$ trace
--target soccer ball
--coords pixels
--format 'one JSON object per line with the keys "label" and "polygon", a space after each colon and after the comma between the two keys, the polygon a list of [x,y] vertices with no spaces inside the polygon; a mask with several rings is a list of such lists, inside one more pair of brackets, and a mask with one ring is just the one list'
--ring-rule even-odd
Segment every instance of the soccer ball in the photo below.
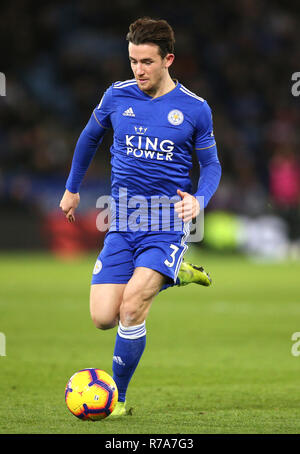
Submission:
{"label": "soccer ball", "polygon": [[87,368],[77,372],[68,380],[65,390],[65,397],[66,405],[73,415],[83,420],[97,420],[104,419],[112,413],[118,400],[118,389],[112,377],[107,373],[101,369]]}

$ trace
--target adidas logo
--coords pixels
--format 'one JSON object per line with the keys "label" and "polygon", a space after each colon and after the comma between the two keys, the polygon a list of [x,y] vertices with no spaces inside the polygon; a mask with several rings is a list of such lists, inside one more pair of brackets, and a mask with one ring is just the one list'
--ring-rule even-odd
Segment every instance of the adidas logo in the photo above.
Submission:
{"label": "adidas logo", "polygon": [[132,107],[128,108],[128,109],[124,111],[122,115],[125,116],[135,117],[135,115],[133,111]]}
{"label": "adidas logo", "polygon": [[122,360],[120,356],[113,356],[113,361],[120,365],[125,366],[125,364]]}

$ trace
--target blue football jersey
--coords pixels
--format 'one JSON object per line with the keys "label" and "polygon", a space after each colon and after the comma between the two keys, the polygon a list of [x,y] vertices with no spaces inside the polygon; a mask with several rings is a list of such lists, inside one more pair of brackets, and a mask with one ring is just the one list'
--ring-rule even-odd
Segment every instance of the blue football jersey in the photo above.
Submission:
{"label": "blue football jersey", "polygon": [[111,173],[112,197],[119,198],[119,188],[127,188],[127,197],[139,195],[148,198],[156,195],[171,197],[176,196],[178,189],[191,193],[192,189],[190,174],[193,150],[207,150],[208,154],[215,145],[213,130],[211,109],[205,100],[193,93],[178,82],[172,91],[154,99],[139,89],[135,79],[113,83],[105,92],[99,104],[95,109],[93,114],[99,125],[103,128],[112,128],[114,132],[113,143],[111,147]]}

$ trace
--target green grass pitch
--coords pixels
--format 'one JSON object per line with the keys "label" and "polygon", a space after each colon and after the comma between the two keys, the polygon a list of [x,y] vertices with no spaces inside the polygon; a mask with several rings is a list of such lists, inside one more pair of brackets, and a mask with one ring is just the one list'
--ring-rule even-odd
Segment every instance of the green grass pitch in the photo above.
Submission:
{"label": "green grass pitch", "polygon": [[89,314],[89,283],[96,255],[79,260],[64,262],[47,255],[6,254],[0,256],[0,330],[6,337],[6,356],[0,356],[0,434],[66,434],[70,433],[127,434],[300,434],[300,356],[292,356],[292,334],[300,331],[300,262],[268,263],[255,263],[238,256],[211,255],[201,250],[191,249],[186,256],[195,263],[203,264],[213,277],[213,286],[209,288],[193,285],[182,288],[173,288],[159,294],[153,304],[147,320],[147,347],[128,390],[128,406],[132,408],[132,415],[118,420],[107,420],[96,422],[80,421],[69,412],[64,401],[64,391],[67,380],[77,370],[87,367],[99,367],[111,374],[111,364],[116,330],[100,331],[93,327]]}

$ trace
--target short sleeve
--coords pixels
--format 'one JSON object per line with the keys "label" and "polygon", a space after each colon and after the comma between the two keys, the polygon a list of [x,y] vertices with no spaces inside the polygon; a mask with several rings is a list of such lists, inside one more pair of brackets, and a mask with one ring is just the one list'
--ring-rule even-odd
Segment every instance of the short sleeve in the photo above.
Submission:
{"label": "short sleeve", "polygon": [[213,131],[213,126],[212,113],[210,108],[206,101],[204,101],[199,112],[197,115],[196,126],[195,143],[195,147],[196,151],[205,149],[213,147],[216,144]]}
{"label": "short sleeve", "polygon": [[104,128],[108,129],[112,127],[111,119],[111,115],[114,109],[113,106],[112,85],[105,92],[102,97],[98,105],[94,110],[94,114],[95,118],[100,125]]}

